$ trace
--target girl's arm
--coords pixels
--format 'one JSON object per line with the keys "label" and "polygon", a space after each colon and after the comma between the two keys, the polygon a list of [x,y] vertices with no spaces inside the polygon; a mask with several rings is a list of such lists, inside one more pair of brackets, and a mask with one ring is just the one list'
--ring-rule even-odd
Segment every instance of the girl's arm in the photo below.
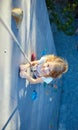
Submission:
{"label": "girl's arm", "polygon": [[31,61],[31,66],[33,66],[39,63],[39,60],[34,60],[36,61]]}
{"label": "girl's arm", "polygon": [[[23,64],[27,67],[25,68],[30,68],[28,67],[33,66],[39,63],[39,60],[34,60],[36,61],[31,61],[29,65],[29,63]],[[22,64],[21,66],[23,66]],[[30,66],[30,64],[31,64],[31,65]]]}
{"label": "girl's arm", "polygon": [[44,81],[40,78],[35,79],[30,76],[27,72],[20,72],[20,76],[23,78],[26,78],[29,82],[33,84],[42,83]]}

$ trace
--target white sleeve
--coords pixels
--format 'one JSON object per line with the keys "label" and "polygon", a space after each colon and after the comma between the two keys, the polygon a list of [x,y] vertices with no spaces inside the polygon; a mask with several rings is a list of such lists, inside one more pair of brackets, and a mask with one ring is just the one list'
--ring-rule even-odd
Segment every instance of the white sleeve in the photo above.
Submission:
{"label": "white sleeve", "polygon": [[39,64],[43,64],[46,60],[46,56],[44,56],[42,57],[41,58],[39,61]]}
{"label": "white sleeve", "polygon": [[47,83],[48,85],[52,80],[53,82],[53,78],[52,77],[48,77],[44,78],[46,77],[41,77],[43,81]]}

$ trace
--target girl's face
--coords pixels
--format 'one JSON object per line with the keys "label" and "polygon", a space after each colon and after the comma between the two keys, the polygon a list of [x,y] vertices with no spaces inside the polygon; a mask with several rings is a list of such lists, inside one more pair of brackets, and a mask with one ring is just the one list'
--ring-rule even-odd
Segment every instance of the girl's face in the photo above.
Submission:
{"label": "girl's face", "polygon": [[54,66],[55,63],[49,62],[45,63],[44,63],[41,69],[43,75],[46,75],[47,73],[47,75],[53,70]]}

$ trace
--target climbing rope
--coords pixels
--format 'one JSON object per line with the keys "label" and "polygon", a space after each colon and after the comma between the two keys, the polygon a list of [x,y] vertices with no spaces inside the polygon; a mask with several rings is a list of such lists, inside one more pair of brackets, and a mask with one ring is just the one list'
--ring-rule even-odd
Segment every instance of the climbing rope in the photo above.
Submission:
{"label": "climbing rope", "polygon": [[22,47],[16,37],[11,29],[8,25],[8,23],[7,25],[1,17],[0,16],[0,20],[3,25],[9,33],[14,40],[17,45],[19,48],[21,52],[30,65],[31,68],[31,63],[28,58],[24,51],[23,51]]}

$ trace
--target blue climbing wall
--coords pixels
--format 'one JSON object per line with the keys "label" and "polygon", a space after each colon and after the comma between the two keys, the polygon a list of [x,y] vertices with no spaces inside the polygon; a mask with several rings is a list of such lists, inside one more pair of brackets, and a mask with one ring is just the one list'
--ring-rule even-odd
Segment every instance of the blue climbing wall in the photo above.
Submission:
{"label": "blue climbing wall", "polygon": [[[24,1],[16,0],[8,0],[8,2],[4,0],[0,2],[0,7],[1,11],[0,16],[0,116],[0,129],[3,130],[36,130],[48,130],[52,129],[53,130],[57,130],[58,126],[58,119],[60,102],[61,88],[62,81],[60,79],[58,87],[58,81],[54,83],[54,88],[52,87],[53,85],[37,84],[39,85],[32,85],[27,81],[25,79],[21,79],[19,76],[19,65],[23,63],[27,62],[22,54],[15,41],[13,37],[13,35],[16,37],[23,50],[26,54],[30,60],[32,51],[33,52],[35,52],[38,59],[39,58],[45,54],[55,54],[56,52],[54,44],[53,35],[51,31],[51,29],[49,21],[48,14],[45,2],[45,0],[22,0]],[[22,8],[23,12],[23,19],[19,29],[18,29],[14,20],[12,16],[11,17],[11,12],[12,8],[16,8],[18,7]],[[5,26],[1,21],[2,18],[5,23]],[[8,29],[6,27],[7,25]]]}

